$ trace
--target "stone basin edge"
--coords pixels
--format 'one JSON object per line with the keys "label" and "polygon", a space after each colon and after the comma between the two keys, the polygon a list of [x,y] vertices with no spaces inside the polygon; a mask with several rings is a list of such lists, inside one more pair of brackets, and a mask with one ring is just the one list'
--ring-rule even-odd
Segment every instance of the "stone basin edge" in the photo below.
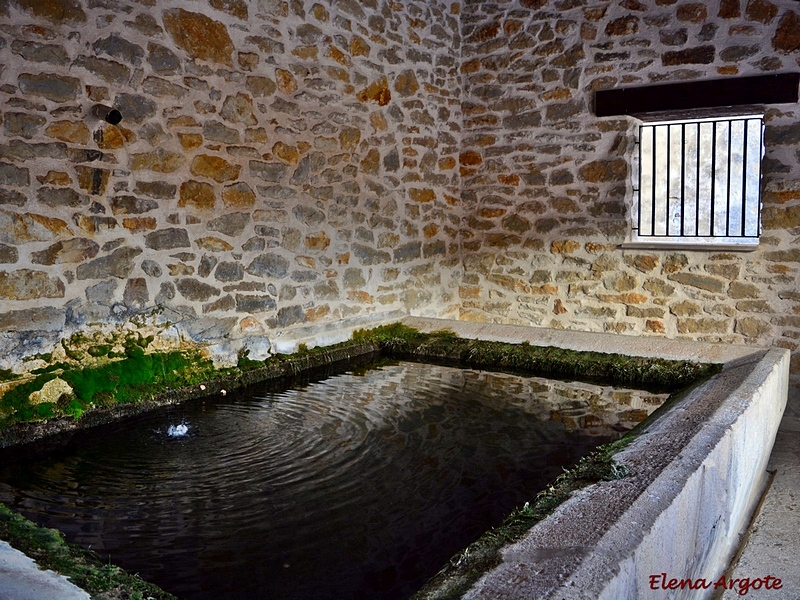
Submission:
{"label": "stone basin edge", "polygon": [[[790,352],[786,349],[714,344],[684,340],[658,340],[616,335],[409,317],[402,322],[425,332],[448,328],[461,337],[596,351],[723,364],[722,371],[689,392],[645,428],[635,440],[613,458],[632,474],[619,480],[600,482],[578,491],[520,540],[501,549],[502,561],[461,595],[468,600],[504,599],[615,600],[626,598],[711,598],[715,592],[713,585],[724,573],[739,546],[767,480],[766,467],[787,400]],[[671,579],[691,581],[694,587],[710,581],[707,588],[668,590],[661,588],[662,572],[667,582]]]}

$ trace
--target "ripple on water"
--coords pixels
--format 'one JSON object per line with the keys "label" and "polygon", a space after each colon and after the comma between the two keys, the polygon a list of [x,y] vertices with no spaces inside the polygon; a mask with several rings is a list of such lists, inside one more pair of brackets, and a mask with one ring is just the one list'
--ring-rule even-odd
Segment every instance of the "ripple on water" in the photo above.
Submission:
{"label": "ripple on water", "polygon": [[[618,436],[632,414],[653,411],[664,399],[582,384],[569,388],[562,382],[412,363],[401,363],[301,384],[290,390],[273,391],[266,385],[165,409],[83,435],[79,444],[56,456],[0,467],[0,498],[44,525],[58,527],[73,541],[91,548],[185,599],[323,598],[406,598],[453,554],[517,506],[532,498],[544,485],[598,444]],[[591,436],[576,431],[581,422],[591,422]]]}

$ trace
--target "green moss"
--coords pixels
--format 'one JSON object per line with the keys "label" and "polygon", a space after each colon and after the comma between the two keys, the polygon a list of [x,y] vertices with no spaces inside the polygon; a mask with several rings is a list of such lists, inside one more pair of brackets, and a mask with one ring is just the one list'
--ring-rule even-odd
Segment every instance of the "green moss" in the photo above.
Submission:
{"label": "green moss", "polygon": [[264,362],[255,360],[249,358],[250,350],[243,347],[238,353],[237,368],[244,372],[264,367]]}
{"label": "green moss", "polygon": [[393,324],[369,330],[357,330],[353,336],[353,340],[377,343],[385,354],[397,358],[414,358],[423,360],[444,359],[468,367],[547,376],[565,379],[572,378],[654,390],[674,390],[691,384],[695,381],[719,371],[721,366],[693,362],[629,356],[617,354],[570,350],[554,347],[533,346],[525,342],[518,344],[491,341],[462,339],[450,331],[439,331],[425,334],[402,324]]}
{"label": "green moss", "polygon": [[[81,361],[84,357],[82,352],[78,350],[74,349],[72,344],[67,341],[62,339],[60,343],[67,357],[75,361]],[[70,342],[74,340],[77,335],[76,334],[70,338]]]}
{"label": "green moss", "polygon": [[134,575],[129,574],[115,566],[101,560],[97,554],[67,543],[61,533],[54,529],[39,527],[0,503],[0,538],[37,561],[41,567],[49,569],[66,576],[76,585],[88,592],[93,597],[114,598],[151,598],[155,600],[175,600],[174,596]]}
{"label": "green moss", "polygon": [[[124,358],[89,367],[80,368],[66,363],[57,363],[35,371],[35,378],[6,392],[0,400],[0,414],[8,415],[0,421],[0,428],[19,422],[47,419],[59,416],[78,418],[95,405],[108,406],[118,403],[129,403],[152,397],[160,392],[205,381],[221,373],[214,370],[212,362],[195,351],[174,351],[162,353],[145,353],[143,348],[151,341],[146,338],[134,338],[125,348]],[[63,402],[36,406],[30,406],[30,395],[56,376],[60,377],[72,387],[74,394]]]}
{"label": "green moss", "polygon": [[0,400],[0,407],[7,409],[14,409],[19,410],[28,407],[30,403],[29,397],[33,392],[41,390],[45,383],[57,377],[52,373],[44,373],[37,376],[33,379],[17,386],[5,393]]}
{"label": "green moss", "polygon": [[108,355],[111,350],[112,350],[112,346],[107,344],[101,344],[96,346],[92,346],[87,349],[88,354],[93,357],[100,357]]}
{"label": "green moss", "polygon": [[110,393],[118,403],[132,402],[149,397],[164,390],[203,381],[213,376],[214,370],[211,361],[203,358],[197,353],[182,351],[146,354],[140,344],[134,343],[125,348],[126,358],[114,361],[98,366],[64,372],[61,377],[73,387],[76,398],[86,405],[93,403],[97,394]]}

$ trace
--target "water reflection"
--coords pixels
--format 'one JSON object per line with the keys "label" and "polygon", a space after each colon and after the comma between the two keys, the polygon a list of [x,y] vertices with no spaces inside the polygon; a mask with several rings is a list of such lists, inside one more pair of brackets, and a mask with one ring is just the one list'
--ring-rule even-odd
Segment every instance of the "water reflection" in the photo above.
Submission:
{"label": "water reflection", "polygon": [[280,392],[265,385],[161,411],[86,434],[58,456],[20,461],[0,468],[0,499],[42,524],[63,530],[69,539],[94,550],[185,599],[278,599],[407,598],[454,553],[527,500],[596,445],[613,439],[662,403],[664,395],[414,363],[401,363],[332,377]]}

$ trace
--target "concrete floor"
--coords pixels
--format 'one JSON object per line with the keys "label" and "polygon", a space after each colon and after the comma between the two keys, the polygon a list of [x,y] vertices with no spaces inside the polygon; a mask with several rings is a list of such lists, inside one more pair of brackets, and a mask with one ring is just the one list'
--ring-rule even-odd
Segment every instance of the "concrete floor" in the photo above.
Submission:
{"label": "concrete floor", "polygon": [[22,553],[14,549],[4,541],[0,541],[0,600],[90,600],[89,594],[74,585],[64,577],[48,570],[41,570],[34,561]]}
{"label": "concrete floor", "polygon": [[[782,587],[778,589],[750,589],[746,596],[766,600],[800,600],[800,388],[794,387],[790,392],[787,405],[770,458],[768,470],[776,472],[773,481],[765,497],[760,511],[753,522],[743,553],[734,568],[730,579],[750,578],[750,582],[770,575],[781,579]],[[736,590],[726,590],[722,596],[723,600],[731,600],[743,598]]]}

